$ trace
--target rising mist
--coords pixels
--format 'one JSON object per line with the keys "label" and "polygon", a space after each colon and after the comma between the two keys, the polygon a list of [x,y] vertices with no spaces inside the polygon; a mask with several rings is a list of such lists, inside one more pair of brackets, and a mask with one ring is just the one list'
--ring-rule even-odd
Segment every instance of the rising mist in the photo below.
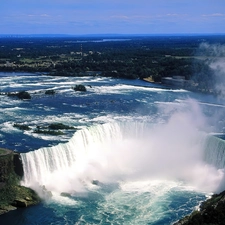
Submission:
{"label": "rising mist", "polygon": [[218,169],[212,165],[207,164],[204,160],[204,150],[207,137],[206,133],[204,132],[207,127],[206,119],[203,115],[197,102],[189,100],[179,104],[172,104],[168,109],[168,105],[159,105],[160,114],[169,114],[168,119],[161,123],[150,123],[130,121],[126,122],[117,122],[94,126],[77,131],[69,142],[52,147],[39,149],[22,155],[25,171],[25,175],[23,184],[31,187],[41,194],[43,185],[50,191],[59,193],[64,192],[74,193],[83,192],[91,185],[93,180],[97,180],[103,183],[112,183],[122,181],[164,180],[181,181],[197,190],[212,192],[218,191],[223,177],[223,171]]}

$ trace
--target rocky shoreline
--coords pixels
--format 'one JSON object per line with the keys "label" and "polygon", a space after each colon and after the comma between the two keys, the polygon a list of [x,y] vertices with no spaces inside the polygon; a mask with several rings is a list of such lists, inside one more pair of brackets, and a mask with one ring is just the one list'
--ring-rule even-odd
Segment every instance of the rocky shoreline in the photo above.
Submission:
{"label": "rocky shoreline", "polygon": [[18,208],[22,208],[26,207],[40,203],[41,199],[39,197],[34,191],[29,188],[19,185],[23,175],[23,170],[22,165],[19,154],[7,149],[0,148],[0,215],[1,215],[10,211],[15,210]]}
{"label": "rocky shoreline", "polygon": [[225,223],[225,191],[224,191],[219,194],[214,195],[209,199],[205,201],[200,205],[199,210],[193,212],[189,215],[180,220],[173,225],[224,225]]}
{"label": "rocky shoreline", "polygon": [[18,208],[25,208],[34,205],[39,204],[41,200],[37,194],[32,190],[23,186],[17,185],[16,185],[12,187],[8,187],[5,189],[0,191],[6,192],[4,193],[7,194],[11,195],[11,193],[9,193],[9,191],[14,193],[14,197],[9,199],[1,199],[0,202],[0,215],[4,214],[17,209]]}

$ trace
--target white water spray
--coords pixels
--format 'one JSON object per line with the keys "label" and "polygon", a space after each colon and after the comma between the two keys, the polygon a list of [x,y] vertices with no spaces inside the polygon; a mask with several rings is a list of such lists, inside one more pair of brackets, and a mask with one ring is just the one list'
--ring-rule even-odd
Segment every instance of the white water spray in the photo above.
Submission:
{"label": "white water spray", "polygon": [[204,150],[207,136],[198,130],[193,124],[193,119],[188,112],[181,112],[173,114],[167,123],[163,124],[151,124],[131,122],[118,122],[94,126],[77,131],[68,143],[41,149],[27,153],[21,154],[24,166],[25,173],[23,185],[31,187],[41,194],[43,185],[48,190],[59,193],[64,192],[74,193],[81,192],[90,187],[93,180],[98,180],[102,182],[134,181],[141,180],[180,180],[197,189],[203,191],[217,191],[224,172],[209,164],[204,161]]}

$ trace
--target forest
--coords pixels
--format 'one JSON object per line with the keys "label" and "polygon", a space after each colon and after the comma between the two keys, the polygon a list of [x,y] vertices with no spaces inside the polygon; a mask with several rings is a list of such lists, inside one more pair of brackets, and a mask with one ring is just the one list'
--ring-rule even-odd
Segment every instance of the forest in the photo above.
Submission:
{"label": "forest", "polygon": [[117,35],[113,36],[70,36],[54,37],[16,36],[4,36],[0,37],[0,71],[14,71],[35,72],[58,76],[103,76],[119,78],[138,79],[148,78],[154,82],[161,82],[163,77],[181,76],[188,80],[192,80],[196,88],[201,91],[210,91],[214,83],[214,78],[213,71],[209,65],[208,61],[212,59],[212,55],[208,51],[203,52],[199,50],[199,46],[203,43],[212,44],[220,43],[221,45],[225,43],[225,36],[221,35],[191,35],[187,36],[183,35],[167,36],[143,36],[139,35],[127,36],[129,35],[122,36]]}

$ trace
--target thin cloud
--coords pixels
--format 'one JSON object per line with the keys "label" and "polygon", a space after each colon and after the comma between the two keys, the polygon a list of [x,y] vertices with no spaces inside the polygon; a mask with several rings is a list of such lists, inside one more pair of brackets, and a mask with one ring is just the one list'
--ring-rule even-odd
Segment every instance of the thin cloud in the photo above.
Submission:
{"label": "thin cloud", "polygon": [[112,18],[125,19],[127,19],[132,18],[124,15],[114,15],[112,16],[110,17]]}
{"label": "thin cloud", "polygon": [[[24,33],[31,28],[25,24],[40,23],[46,24],[58,33],[61,32],[71,34],[71,32],[75,34],[95,32],[106,33],[109,31],[115,33],[121,32],[126,33],[146,32],[144,33],[194,33],[198,32],[205,33],[225,33],[225,26],[223,26],[225,14],[220,11],[225,7],[225,0],[217,0],[214,2],[211,0],[159,0],[123,0],[125,1],[117,0],[53,0],[29,0],[10,0],[2,2],[0,7],[1,33]],[[90,30],[90,24],[91,24],[97,28]],[[55,23],[64,24],[56,28]],[[41,33],[47,30],[44,27]],[[41,26],[37,29],[42,30]],[[83,27],[79,25],[83,23]],[[34,26],[32,31],[36,28]],[[74,22],[72,25],[70,22]],[[17,29],[14,28],[16,25]]]}
{"label": "thin cloud", "polygon": [[206,17],[225,17],[225,14],[221,13],[214,13],[212,14],[204,14],[201,16]]}
{"label": "thin cloud", "polygon": [[169,14],[171,13],[167,14],[166,15],[166,16],[170,16],[174,17],[175,16],[176,17],[180,15],[175,13]]}
{"label": "thin cloud", "polygon": [[42,14],[39,16],[44,17],[50,17],[50,15],[46,14]]}

